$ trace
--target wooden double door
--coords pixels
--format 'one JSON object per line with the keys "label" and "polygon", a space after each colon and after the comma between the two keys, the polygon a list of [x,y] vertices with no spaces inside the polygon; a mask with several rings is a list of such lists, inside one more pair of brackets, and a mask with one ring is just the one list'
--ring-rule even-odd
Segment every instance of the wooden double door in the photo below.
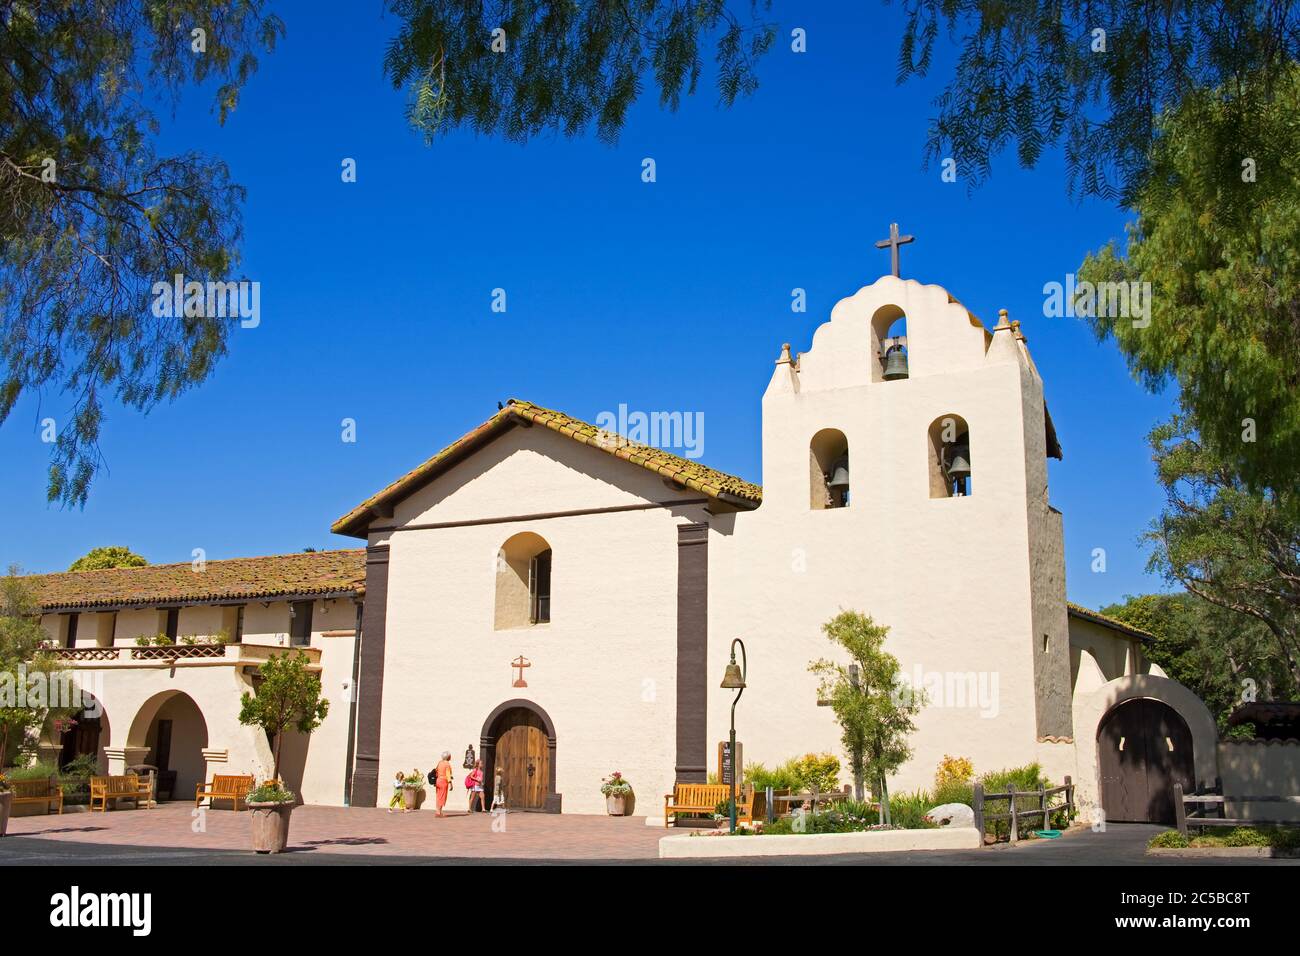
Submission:
{"label": "wooden double door", "polygon": [[1191,733],[1182,717],[1169,705],[1153,699],[1133,699],[1119,704],[1104,716],[1098,731],[1098,756],[1101,779],[1101,803],[1107,821],[1173,823],[1175,818],[1173,786],[1180,782],[1186,792],[1194,788],[1193,747]]}
{"label": "wooden double door", "polygon": [[540,716],[530,709],[520,707],[505,711],[497,720],[493,760],[488,781],[494,785],[496,773],[500,772],[507,809],[542,809],[546,806],[550,777],[550,752],[547,732]]}

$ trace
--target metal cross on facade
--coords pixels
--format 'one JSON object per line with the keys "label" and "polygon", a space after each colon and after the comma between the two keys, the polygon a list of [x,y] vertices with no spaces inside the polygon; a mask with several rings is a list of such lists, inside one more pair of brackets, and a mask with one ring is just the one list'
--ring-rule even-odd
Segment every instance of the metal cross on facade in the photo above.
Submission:
{"label": "metal cross on facade", "polygon": [[899,246],[916,241],[913,235],[900,236],[897,223],[890,223],[890,235],[888,239],[877,241],[876,248],[889,248],[891,252],[891,274],[896,277],[900,277]]}
{"label": "metal cross on facade", "polygon": [[519,675],[512,685],[515,687],[526,687],[528,686],[523,676],[523,669],[531,666],[531,661],[520,655],[518,658],[511,662],[512,666],[519,670]]}

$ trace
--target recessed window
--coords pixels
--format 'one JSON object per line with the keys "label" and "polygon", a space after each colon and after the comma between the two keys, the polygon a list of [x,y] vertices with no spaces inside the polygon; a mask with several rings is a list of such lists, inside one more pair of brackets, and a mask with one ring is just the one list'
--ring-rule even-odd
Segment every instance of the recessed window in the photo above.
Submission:
{"label": "recessed window", "polygon": [[76,644],[79,622],[79,613],[74,612],[67,615],[67,627],[65,641],[65,648],[74,648]]}
{"label": "recessed window", "polygon": [[929,429],[927,448],[929,459],[930,498],[965,497],[972,493],[972,476],[969,428],[962,417],[954,414],[942,415],[932,423]]}
{"label": "recessed window", "polygon": [[823,429],[815,434],[810,443],[809,457],[810,477],[810,509],[823,510],[848,507],[850,500],[850,470],[848,442],[844,433],[836,429]]}
{"label": "recessed window", "polygon": [[291,602],[290,646],[306,646],[311,643],[314,602],[310,601]]}
{"label": "recessed window", "polygon": [[498,630],[527,627],[551,622],[552,551],[548,542],[539,535],[531,532],[523,532],[508,539],[499,550],[496,562],[494,628]]}

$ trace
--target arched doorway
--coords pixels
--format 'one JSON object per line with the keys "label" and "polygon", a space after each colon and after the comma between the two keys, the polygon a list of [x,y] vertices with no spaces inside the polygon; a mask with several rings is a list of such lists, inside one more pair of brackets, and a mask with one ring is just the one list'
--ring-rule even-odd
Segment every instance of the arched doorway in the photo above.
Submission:
{"label": "arched doorway", "polygon": [[561,798],[556,791],[556,736],[553,723],[544,710],[531,701],[518,699],[503,703],[490,714],[483,726],[480,750],[485,772],[485,787],[489,802],[495,798],[495,781],[499,769],[507,809],[560,812]]}
{"label": "arched doorway", "polygon": [[158,768],[158,793],[174,799],[183,799],[194,794],[197,784],[206,782],[207,764],[202,752],[208,745],[208,732],[205,720],[197,704],[189,695],[179,691],[165,691],[148,698],[132,721],[127,746],[149,749],[144,763]]}
{"label": "arched doorway", "polygon": [[1099,724],[1097,739],[1098,762],[1101,786],[1101,805],[1107,821],[1171,823],[1175,820],[1173,786],[1180,782],[1186,792],[1195,786],[1192,735],[1185,720],[1168,704],[1152,698],[1134,698],[1122,702],[1108,711]]}
{"label": "arched doorway", "polygon": [[64,724],[56,743],[59,748],[58,766],[63,769],[79,758],[87,757],[94,758],[93,773],[106,774],[108,766],[105,750],[110,740],[110,729],[107,715],[100,701],[88,692],[83,692],[87,705]]}

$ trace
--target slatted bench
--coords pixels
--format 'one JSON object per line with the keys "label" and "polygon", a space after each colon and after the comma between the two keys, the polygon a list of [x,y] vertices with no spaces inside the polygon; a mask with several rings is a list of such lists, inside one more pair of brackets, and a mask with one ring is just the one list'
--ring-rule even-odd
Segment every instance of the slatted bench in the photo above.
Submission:
{"label": "slatted bench", "polygon": [[60,815],[63,811],[63,792],[56,776],[51,776],[45,779],[19,780],[10,782],[13,794],[12,805],[45,803],[47,816],[55,807]]}
{"label": "slatted bench", "polygon": [[132,774],[118,776],[91,776],[90,781],[90,811],[95,811],[98,802],[100,812],[107,812],[109,803],[126,799],[134,801],[136,808],[141,808],[142,802],[151,799],[150,784],[148,779]]}
{"label": "slatted bench", "polygon": [[246,809],[246,796],[254,787],[254,778],[250,775],[215,775],[210,785],[199,784],[196,788],[196,808],[207,798],[211,807],[215,807],[217,800],[231,801],[233,810],[238,811]]}
{"label": "slatted bench", "polygon": [[[665,795],[665,827],[670,826],[670,817],[682,814],[713,814],[719,804],[730,800],[731,788],[729,784],[690,784],[676,783],[672,794]],[[737,821],[751,822],[751,817],[753,794],[738,790],[736,807]]]}

